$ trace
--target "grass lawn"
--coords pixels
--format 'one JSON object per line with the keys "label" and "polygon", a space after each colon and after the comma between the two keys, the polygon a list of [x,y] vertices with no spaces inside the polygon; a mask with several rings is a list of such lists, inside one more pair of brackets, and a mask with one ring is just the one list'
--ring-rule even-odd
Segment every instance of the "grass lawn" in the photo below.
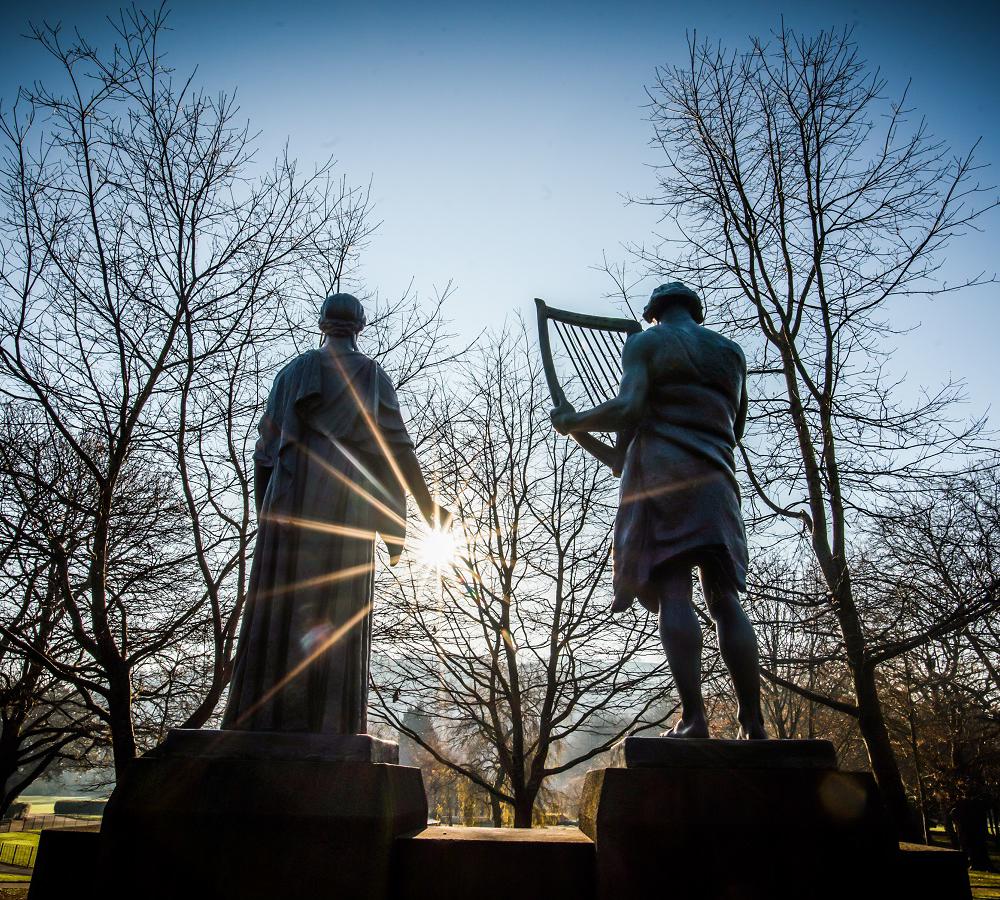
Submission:
{"label": "grass lawn", "polygon": [[[991,842],[990,854],[994,867],[997,871],[991,873],[977,870],[969,870],[969,876],[974,900],[1000,900],[1000,852]],[[931,839],[933,843],[950,849],[951,845],[943,828],[932,828],[931,833]]]}
{"label": "grass lawn", "polygon": [[84,800],[107,799],[106,795],[96,794],[76,794],[72,795],[21,795],[16,798],[18,802],[25,802],[30,804],[29,816],[54,815],[54,806],[57,801],[64,800]]}
{"label": "grass lawn", "polygon": [[[22,846],[37,847],[40,833],[39,829],[24,832],[0,833],[0,846],[11,844]],[[30,874],[24,874],[8,872],[0,872],[0,884],[7,883],[23,883],[30,880]]]}
{"label": "grass lawn", "polygon": [[974,900],[1000,900],[1000,874],[972,870],[969,874]]}

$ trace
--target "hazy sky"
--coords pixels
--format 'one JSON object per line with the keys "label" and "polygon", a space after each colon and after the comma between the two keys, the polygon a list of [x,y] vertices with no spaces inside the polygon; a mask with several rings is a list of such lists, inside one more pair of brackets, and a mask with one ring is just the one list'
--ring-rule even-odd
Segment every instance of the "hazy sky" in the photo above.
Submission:
{"label": "hazy sky", "polygon": [[[358,3],[244,2],[240,5],[179,0],[171,5],[170,61],[183,73],[198,64],[198,81],[211,90],[237,89],[243,113],[262,131],[264,156],[273,155],[288,140],[292,154],[309,163],[332,154],[351,180],[373,183],[381,229],[366,259],[366,282],[389,294],[400,293],[412,279],[422,293],[455,281],[451,315],[464,334],[499,322],[514,309],[530,314],[534,295],[575,309],[601,310],[607,279],[591,269],[606,250],[611,258],[623,258],[620,244],[647,238],[656,220],[652,209],[623,203],[623,195],[652,191],[650,128],[642,106],[655,66],[682,60],[687,30],[743,47],[749,34],[764,34],[784,17],[797,30],[854,24],[861,53],[881,67],[896,91],[912,77],[911,102],[958,151],[982,137],[979,159],[993,166],[983,177],[992,184],[1000,180],[999,3],[763,3]],[[993,403],[1000,289],[994,286],[902,310],[900,325],[923,321],[924,327],[900,340],[893,368],[914,383],[934,384],[951,374],[967,378],[975,410]],[[103,16],[120,5],[96,0],[85,4],[40,2],[33,14],[25,3],[0,6],[0,97],[6,107],[19,84],[46,74],[36,48],[20,37],[30,14],[78,27],[101,43]],[[999,216],[983,221],[986,231],[954,247],[948,265],[954,273],[998,269]]]}

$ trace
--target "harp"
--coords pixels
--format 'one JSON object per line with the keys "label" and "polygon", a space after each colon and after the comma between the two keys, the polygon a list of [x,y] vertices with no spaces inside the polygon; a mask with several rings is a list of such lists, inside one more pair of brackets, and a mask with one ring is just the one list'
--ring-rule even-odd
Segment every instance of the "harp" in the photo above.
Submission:
{"label": "harp", "polygon": [[[588,402],[594,407],[617,396],[622,376],[621,356],[628,336],[642,331],[640,323],[632,319],[587,315],[551,307],[540,298],[536,299],[540,351],[545,375],[553,403],[557,407],[570,403]],[[574,435],[574,440],[619,474],[622,449],[631,438],[631,432],[613,436],[613,445],[590,435]],[[555,342],[561,364],[565,360],[564,370],[567,374],[560,380],[553,348]]]}

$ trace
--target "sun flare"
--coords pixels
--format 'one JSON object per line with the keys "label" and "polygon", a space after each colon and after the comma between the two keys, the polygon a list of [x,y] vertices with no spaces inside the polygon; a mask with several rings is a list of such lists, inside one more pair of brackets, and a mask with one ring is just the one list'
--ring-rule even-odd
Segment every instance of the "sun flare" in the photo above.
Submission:
{"label": "sun flare", "polygon": [[420,539],[416,551],[417,557],[423,565],[430,569],[437,571],[448,569],[459,561],[459,543],[451,528],[431,528],[426,531]]}

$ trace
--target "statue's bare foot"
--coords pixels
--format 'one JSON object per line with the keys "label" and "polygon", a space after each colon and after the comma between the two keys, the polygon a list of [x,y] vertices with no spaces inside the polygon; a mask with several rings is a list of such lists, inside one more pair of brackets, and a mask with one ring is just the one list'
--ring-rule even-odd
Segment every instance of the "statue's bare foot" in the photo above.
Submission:
{"label": "statue's bare foot", "polygon": [[690,739],[697,738],[702,739],[709,738],[709,730],[706,719],[700,716],[687,721],[683,719],[678,720],[672,728],[662,733],[661,737],[680,739]]}
{"label": "statue's bare foot", "polygon": [[751,722],[741,722],[739,732],[738,738],[742,740],[766,740],[768,736],[761,720],[755,720]]}

